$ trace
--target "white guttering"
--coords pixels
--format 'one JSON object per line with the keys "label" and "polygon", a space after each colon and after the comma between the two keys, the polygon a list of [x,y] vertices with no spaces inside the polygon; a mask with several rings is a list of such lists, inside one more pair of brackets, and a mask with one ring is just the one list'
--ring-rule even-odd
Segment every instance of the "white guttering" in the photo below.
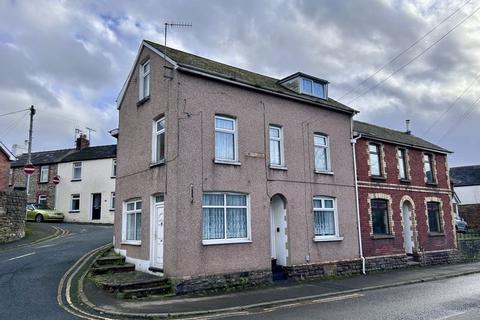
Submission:
{"label": "white guttering", "polygon": [[356,203],[357,225],[358,232],[359,250],[359,254],[362,261],[362,272],[365,276],[366,272],[366,265],[365,258],[363,255],[363,251],[361,231],[360,212],[359,205],[358,182],[357,175],[356,152],[355,148],[357,140],[361,138],[363,136],[360,134],[356,137],[351,139],[352,148],[353,156],[354,172],[355,194]]}

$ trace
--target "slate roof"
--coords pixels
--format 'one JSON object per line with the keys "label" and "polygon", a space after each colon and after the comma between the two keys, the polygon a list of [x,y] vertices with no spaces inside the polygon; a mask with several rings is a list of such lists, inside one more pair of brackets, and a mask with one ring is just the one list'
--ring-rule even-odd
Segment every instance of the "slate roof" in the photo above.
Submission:
{"label": "slate roof", "polygon": [[354,131],[361,133],[363,137],[379,140],[396,144],[400,144],[405,146],[432,151],[443,153],[452,153],[450,151],[411,134],[404,132],[383,127],[358,121],[354,121]]}
{"label": "slate roof", "polygon": [[480,165],[473,165],[469,166],[455,167],[450,168],[450,176],[453,182],[455,187],[480,185]]}
{"label": "slate roof", "polygon": [[[116,158],[116,145],[105,145],[103,146],[98,146],[88,147],[81,150],[73,149],[68,149],[45,151],[32,153],[31,157],[33,165],[44,165],[64,162],[81,161],[109,158]],[[23,167],[27,162],[27,155],[26,153],[19,156],[17,161],[12,162],[11,167]]]}
{"label": "slate roof", "polygon": [[[301,94],[287,88],[280,84],[281,79],[278,79],[235,67],[175,49],[167,47],[167,57],[176,62],[180,67],[191,70],[199,71],[227,80],[249,85],[257,88],[266,90],[275,93],[280,93],[295,98],[299,98],[307,102],[349,113],[355,113],[355,110],[331,98],[325,99],[317,98],[312,96]],[[165,48],[164,46],[148,40],[144,40],[144,42],[163,53]]]}

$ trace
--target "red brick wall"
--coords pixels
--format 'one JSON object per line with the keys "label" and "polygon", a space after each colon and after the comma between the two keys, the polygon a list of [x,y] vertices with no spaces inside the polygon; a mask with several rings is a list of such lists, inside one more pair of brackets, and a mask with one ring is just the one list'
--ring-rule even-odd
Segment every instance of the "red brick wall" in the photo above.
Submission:
{"label": "red brick wall", "polygon": [[10,162],[8,158],[4,153],[0,151],[0,191],[4,191],[8,188],[9,176],[10,166]]}
{"label": "red brick wall", "polygon": [[480,230],[480,204],[469,204],[467,205],[458,205],[459,215],[466,220],[470,229]]}
{"label": "red brick wall", "polygon": [[[401,201],[404,196],[409,196],[413,202],[416,227],[414,231],[416,240],[416,246],[414,250],[419,251],[423,250],[428,251],[452,249],[455,247],[454,229],[452,223],[451,199],[447,177],[447,169],[446,156],[441,154],[435,154],[435,165],[437,185],[432,186],[425,183],[425,176],[423,171],[422,150],[408,149],[408,165],[410,169],[410,183],[401,182],[399,178],[399,171],[397,166],[396,145],[382,143],[383,149],[386,179],[382,180],[372,179],[368,174],[369,170],[368,159],[368,140],[361,138],[356,145],[357,167],[357,175],[359,182],[359,204],[362,234],[362,241],[365,256],[375,256],[401,254],[405,253],[404,246]],[[391,205],[394,237],[390,239],[375,239],[371,236],[370,213],[368,199],[368,194],[381,193],[391,196]],[[429,234],[425,201],[427,197],[441,198],[443,213],[444,231],[442,236],[433,236]]]}

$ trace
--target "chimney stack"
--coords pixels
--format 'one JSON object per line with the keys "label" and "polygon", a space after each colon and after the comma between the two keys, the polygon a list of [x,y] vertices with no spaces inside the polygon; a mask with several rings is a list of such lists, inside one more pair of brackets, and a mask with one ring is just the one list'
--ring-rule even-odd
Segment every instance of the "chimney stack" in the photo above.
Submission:
{"label": "chimney stack", "polygon": [[408,118],[406,121],[405,119],[406,125],[406,134],[411,134],[410,125],[410,121]]}
{"label": "chimney stack", "polygon": [[89,147],[90,143],[88,139],[86,134],[81,133],[77,139],[76,142],[76,149],[78,150],[82,150],[85,148]]}

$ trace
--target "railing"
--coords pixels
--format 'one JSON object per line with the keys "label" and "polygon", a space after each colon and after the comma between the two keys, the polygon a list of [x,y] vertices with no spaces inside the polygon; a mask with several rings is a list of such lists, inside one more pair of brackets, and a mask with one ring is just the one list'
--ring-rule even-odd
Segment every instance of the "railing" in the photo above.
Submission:
{"label": "railing", "polygon": [[473,231],[469,231],[466,233],[457,233],[457,240],[461,241],[468,240],[480,240],[480,231],[478,230],[471,230]]}

